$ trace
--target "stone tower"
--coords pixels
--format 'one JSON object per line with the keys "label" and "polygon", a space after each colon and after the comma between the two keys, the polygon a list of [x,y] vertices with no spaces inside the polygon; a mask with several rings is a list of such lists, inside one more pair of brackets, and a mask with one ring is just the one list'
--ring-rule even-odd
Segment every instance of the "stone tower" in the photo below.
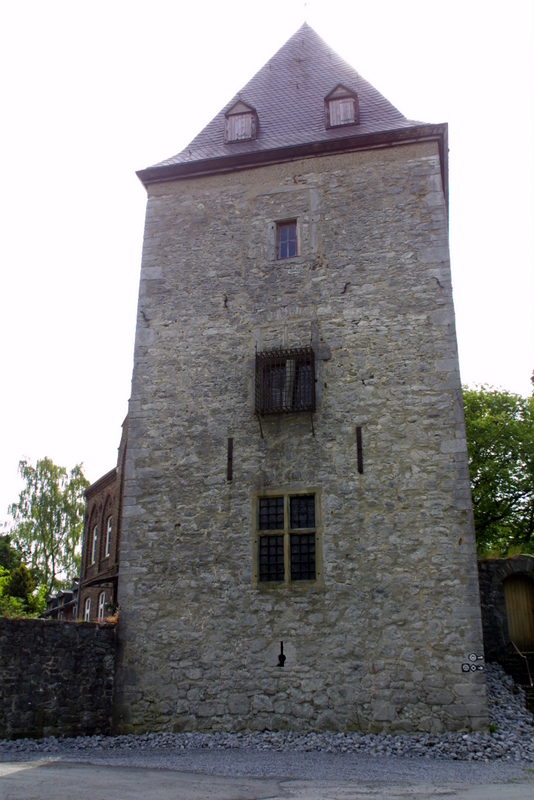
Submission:
{"label": "stone tower", "polygon": [[484,673],[464,670],[470,654],[483,653],[472,513],[449,262],[447,223],[447,127],[409,121],[334,52],[305,24],[180,154],[138,174],[148,193],[130,413],[122,530],[119,634],[121,643],[115,705],[117,731],[250,729],[432,731],[485,727],[487,721]]}

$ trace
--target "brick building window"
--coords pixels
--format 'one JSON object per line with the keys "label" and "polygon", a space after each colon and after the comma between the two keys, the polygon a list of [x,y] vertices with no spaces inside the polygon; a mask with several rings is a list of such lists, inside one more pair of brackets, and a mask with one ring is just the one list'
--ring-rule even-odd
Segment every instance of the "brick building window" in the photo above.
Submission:
{"label": "brick building window", "polygon": [[313,349],[309,347],[294,349],[269,351],[256,354],[255,397],[255,412],[261,416],[271,414],[304,411],[315,412],[315,366]]}
{"label": "brick building window", "polygon": [[98,618],[100,621],[104,619],[105,611],[105,592],[101,592],[99,596],[98,609]]}
{"label": "brick building window", "polygon": [[109,558],[110,552],[110,545],[112,529],[112,518],[110,515],[107,520],[106,533],[105,556]]}
{"label": "brick building window", "polygon": [[293,257],[297,255],[297,229],[296,220],[288,221],[287,222],[277,223],[277,259],[283,259]]}
{"label": "brick building window", "polygon": [[255,564],[255,581],[259,583],[285,583],[301,581],[316,581],[319,575],[318,530],[317,521],[318,515],[316,511],[317,499],[316,493],[281,493],[266,497],[256,497]]}
{"label": "brick building window", "polygon": [[87,598],[85,602],[84,613],[84,621],[88,622],[90,619],[91,606],[91,602],[90,598]]}
{"label": "brick building window", "polygon": [[98,528],[96,525],[93,530],[92,549],[91,564],[94,564],[96,561],[97,552],[98,536]]}

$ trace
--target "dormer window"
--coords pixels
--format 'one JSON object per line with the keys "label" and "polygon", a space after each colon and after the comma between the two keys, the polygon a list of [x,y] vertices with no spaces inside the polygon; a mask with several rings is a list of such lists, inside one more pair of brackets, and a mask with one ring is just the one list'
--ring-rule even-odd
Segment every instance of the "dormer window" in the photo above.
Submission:
{"label": "dormer window", "polygon": [[258,127],[258,117],[255,109],[239,100],[225,115],[225,142],[236,142],[256,139]]}
{"label": "dormer window", "polygon": [[359,123],[359,108],[358,97],[356,93],[339,84],[325,99],[325,120],[326,128],[338,127],[348,125],[354,125]]}

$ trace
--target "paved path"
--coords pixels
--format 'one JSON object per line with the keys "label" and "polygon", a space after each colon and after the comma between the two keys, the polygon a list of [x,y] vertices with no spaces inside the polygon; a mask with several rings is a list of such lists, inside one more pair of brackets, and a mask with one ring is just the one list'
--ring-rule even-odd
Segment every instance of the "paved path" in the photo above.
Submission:
{"label": "paved path", "polygon": [[431,777],[431,769],[420,774],[419,765],[414,764],[413,780],[405,772],[397,779],[391,776],[391,759],[383,762],[384,779],[380,778],[380,768],[371,779],[367,775],[349,780],[329,776],[327,780],[289,777],[268,777],[228,776],[168,769],[98,764],[80,764],[55,761],[0,762],[0,800],[268,800],[396,800],[534,800],[534,770],[511,771],[512,780],[496,781],[494,771],[488,769],[486,782],[479,768],[474,771],[472,784],[463,764],[457,781],[441,775],[435,784]]}

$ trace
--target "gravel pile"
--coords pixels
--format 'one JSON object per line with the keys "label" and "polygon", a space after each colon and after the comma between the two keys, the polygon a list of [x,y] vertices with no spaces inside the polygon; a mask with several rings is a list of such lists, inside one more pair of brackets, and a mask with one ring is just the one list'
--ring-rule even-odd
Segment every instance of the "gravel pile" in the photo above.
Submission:
{"label": "gravel pile", "polygon": [[490,726],[491,733],[461,733],[437,735],[424,734],[410,735],[384,735],[349,733],[312,733],[305,735],[291,732],[221,733],[210,734],[190,733],[177,734],[169,733],[117,736],[113,737],[97,736],[57,739],[53,736],[42,740],[0,741],[0,759],[10,756],[20,757],[25,754],[62,755],[132,752],[159,750],[221,750],[230,749],[292,752],[360,753],[375,756],[395,756],[463,761],[483,761],[534,762],[534,717],[525,707],[525,694],[503,670],[498,664],[488,664],[486,668]]}

